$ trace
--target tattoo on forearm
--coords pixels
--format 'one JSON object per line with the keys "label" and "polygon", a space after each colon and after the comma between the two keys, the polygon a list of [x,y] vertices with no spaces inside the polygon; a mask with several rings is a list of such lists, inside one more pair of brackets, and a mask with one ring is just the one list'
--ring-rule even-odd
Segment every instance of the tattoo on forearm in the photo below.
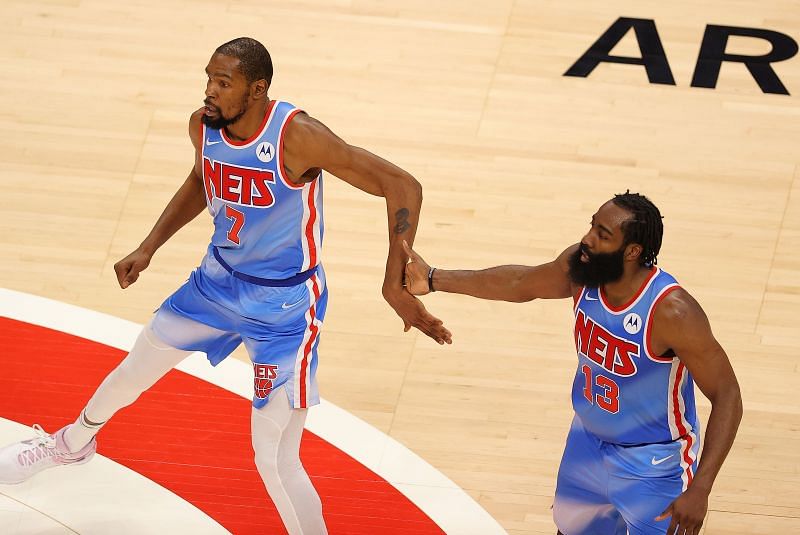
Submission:
{"label": "tattoo on forearm", "polygon": [[410,228],[410,223],[408,222],[409,212],[408,208],[402,208],[395,213],[396,223],[394,227],[394,234],[401,234]]}

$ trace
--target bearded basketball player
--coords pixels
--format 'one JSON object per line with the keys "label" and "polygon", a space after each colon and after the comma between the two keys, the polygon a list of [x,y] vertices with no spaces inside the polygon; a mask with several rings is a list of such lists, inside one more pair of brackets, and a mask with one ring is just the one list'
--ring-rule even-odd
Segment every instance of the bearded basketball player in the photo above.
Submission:
{"label": "bearded basketball player", "polygon": [[[574,337],[578,361],[571,393],[575,412],[559,471],[553,509],[555,524],[563,535],[641,535],[664,534],[697,535],[705,519],[711,487],[733,442],[742,416],[742,402],[738,382],[725,351],[713,336],[708,319],[699,304],[673,277],[655,265],[664,232],[660,212],[647,197],[626,191],[603,204],[593,216],[589,230],[578,244],[570,246],[551,262],[537,266],[502,266],[476,271],[434,269],[406,245],[410,260],[406,267],[407,290],[416,296],[439,291],[470,295],[478,298],[516,302],[573,297]],[[694,383],[712,403],[702,458],[698,460],[700,429],[695,409]]]}

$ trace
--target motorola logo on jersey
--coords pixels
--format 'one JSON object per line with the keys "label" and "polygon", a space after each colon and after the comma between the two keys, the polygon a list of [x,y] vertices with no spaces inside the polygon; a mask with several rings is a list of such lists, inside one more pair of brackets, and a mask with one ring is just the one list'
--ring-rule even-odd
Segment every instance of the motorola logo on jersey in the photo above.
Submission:
{"label": "motorola logo on jersey", "polygon": [[203,176],[207,198],[210,204],[215,198],[245,206],[260,208],[268,208],[276,202],[268,184],[275,184],[274,172],[268,170],[256,169],[236,166],[204,158]]}
{"label": "motorola logo on jersey", "polygon": [[623,329],[630,334],[636,334],[640,332],[642,328],[642,319],[638,314],[634,313],[630,313],[625,316],[623,323]]}
{"label": "motorola logo on jersey", "polygon": [[264,364],[254,363],[254,392],[256,397],[260,399],[264,399],[269,395],[273,388],[273,380],[277,378],[278,374],[278,365]]}
{"label": "motorola logo on jersey", "polygon": [[270,162],[274,158],[275,154],[275,149],[273,145],[269,141],[265,141],[258,144],[256,148],[256,155],[259,160],[265,163]]}
{"label": "motorola logo on jersey", "polygon": [[640,358],[640,348],[639,344],[618,337],[609,332],[579,309],[577,313],[574,335],[577,350],[582,355],[598,364],[608,371],[616,375],[626,377],[636,374],[637,368],[634,358]]}

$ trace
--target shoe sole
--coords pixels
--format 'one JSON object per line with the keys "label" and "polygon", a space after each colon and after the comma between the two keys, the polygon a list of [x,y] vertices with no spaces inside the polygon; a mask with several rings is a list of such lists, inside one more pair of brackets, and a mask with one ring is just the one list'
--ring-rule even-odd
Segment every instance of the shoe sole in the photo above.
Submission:
{"label": "shoe sole", "polygon": [[[72,461],[67,463],[59,464],[53,466],[48,468],[55,468],[59,466],[76,466],[88,463],[94,456],[96,452],[93,452],[79,460]],[[46,468],[41,471],[24,478],[15,480],[4,480],[0,479],[0,484],[5,485],[14,485],[22,483],[34,477],[42,471],[48,470]]]}

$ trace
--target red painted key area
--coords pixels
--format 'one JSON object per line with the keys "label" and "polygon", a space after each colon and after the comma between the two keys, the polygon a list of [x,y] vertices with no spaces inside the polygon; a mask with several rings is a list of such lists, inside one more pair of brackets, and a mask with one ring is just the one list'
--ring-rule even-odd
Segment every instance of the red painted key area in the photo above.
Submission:
{"label": "red painted key area", "polygon": [[[285,532],[255,468],[250,440],[250,402],[226,390],[174,369],[131,406],[119,412],[99,435],[99,453],[147,477],[193,504],[234,534],[272,534]],[[0,317],[0,416],[27,425],[39,423],[50,433],[73,421],[101,381],[125,355],[123,351],[57,331]],[[444,533],[424,513],[387,482],[348,455],[306,430],[301,449],[302,461],[322,499],[325,519],[331,534],[437,534]]]}

